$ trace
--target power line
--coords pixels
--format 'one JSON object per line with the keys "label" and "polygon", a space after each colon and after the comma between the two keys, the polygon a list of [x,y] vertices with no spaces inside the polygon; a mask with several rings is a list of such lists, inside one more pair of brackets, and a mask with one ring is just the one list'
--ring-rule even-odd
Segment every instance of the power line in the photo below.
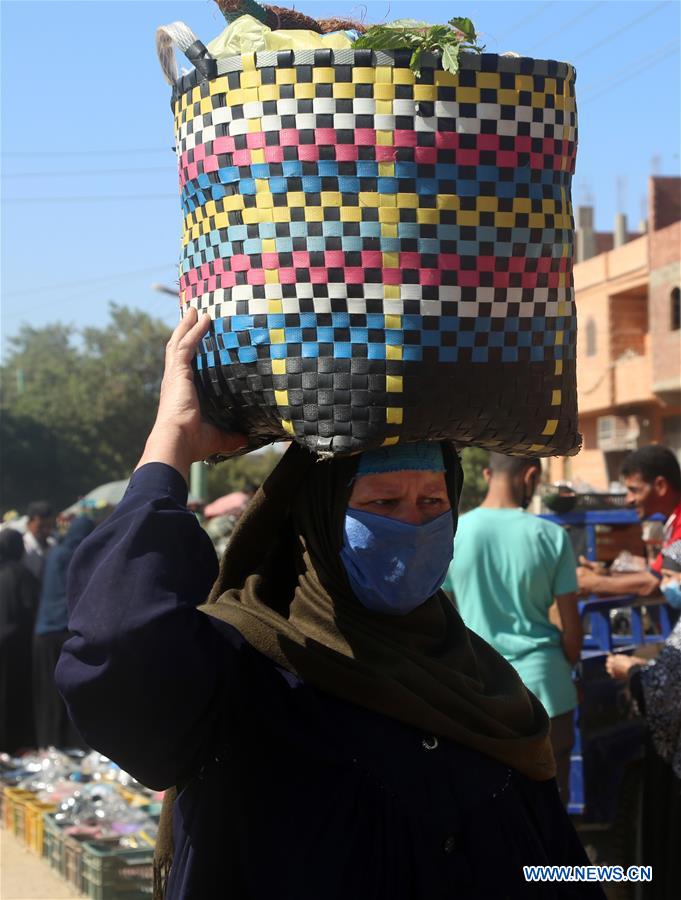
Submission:
{"label": "power line", "polygon": [[660,54],[656,54],[653,60],[647,64],[639,67],[622,76],[619,80],[586,98],[586,100],[580,100],[580,106],[584,106],[585,104],[597,99],[642,72],[653,67],[667,58],[679,52],[678,42],[674,47],[670,48],[666,53]]}
{"label": "power line", "polygon": [[580,53],[573,56],[571,60],[576,61],[591,53],[637,24],[653,15],[670,4],[667,2],[662,2],[650,10],[637,17],[603,38]]}
{"label": "power line", "polygon": [[3,296],[7,297],[24,296],[37,293],[50,293],[66,289],[109,282],[124,278],[150,274],[173,267],[176,268],[176,264],[165,263],[161,265],[103,276],[58,284],[52,284],[23,290],[3,292]]}
{"label": "power line", "polygon": [[503,34],[501,39],[497,39],[497,42],[524,27],[535,19],[542,15],[546,9],[552,5],[551,2],[544,2],[538,6],[535,10],[523,18],[519,20],[509,29]]}
{"label": "power line", "polygon": [[131,149],[123,148],[112,150],[59,150],[37,151],[2,151],[0,155],[4,157],[44,157],[67,156],[110,156],[140,154],[148,154],[173,151],[173,146],[169,145],[164,147]]}
{"label": "power line", "polygon": [[601,90],[612,82],[618,80],[621,76],[631,73],[634,69],[638,70],[651,62],[655,61],[661,53],[665,53],[679,48],[679,40],[674,40],[650,53],[644,55],[634,60],[630,60],[627,65],[613,73],[608,77],[599,81],[584,86],[579,92],[580,100],[586,94]]}
{"label": "power line", "polygon": [[[81,301],[85,298],[92,299],[94,288],[82,290],[71,295],[64,299],[59,301],[58,309],[55,309],[55,315],[59,314],[64,307],[76,301]],[[31,305],[30,312],[31,318],[35,312],[50,307],[55,308],[55,301],[46,301],[35,305]],[[18,310],[13,312],[3,313],[3,319],[10,320],[14,320],[19,319],[23,316],[27,316],[30,314],[25,310]],[[103,285],[97,289],[102,290],[107,287]],[[112,286],[108,290],[112,292],[116,289]],[[122,282],[130,279],[118,279]],[[107,299],[111,301],[113,299],[110,295]]]}
{"label": "power line", "polygon": [[566,22],[559,28],[547,35],[540,41],[528,48],[528,53],[543,46],[546,43],[556,37],[562,35],[563,32],[576,24],[581,22],[586,16],[593,12],[598,8],[603,5],[603,2],[595,2],[587,9]]}
{"label": "power line", "polygon": [[91,195],[55,197],[2,197],[1,203],[37,203],[41,204],[50,203],[57,203],[62,204],[78,202],[89,202],[96,203],[114,201],[130,201],[168,199],[173,199],[177,200],[177,195],[167,194],[136,194],[126,195],[122,194],[106,195]]}
{"label": "power line", "polygon": [[[93,293],[104,290],[111,291],[115,290],[114,281],[111,281],[110,286],[106,284],[97,285],[87,288],[83,288],[63,299],[58,301],[58,312],[65,306],[70,304],[75,301],[81,300],[85,297],[92,299]],[[52,299],[47,301],[36,304],[32,304],[30,308],[30,314],[32,317],[34,312],[50,307],[54,308],[56,306],[55,301]],[[24,315],[28,315],[26,309],[20,309],[12,312],[3,312],[3,319],[17,319]],[[115,282],[124,282],[135,276],[116,277]]]}
{"label": "power line", "polygon": [[173,163],[166,166],[143,168],[96,169],[82,170],[56,170],[48,171],[8,173],[0,173],[1,177],[6,178],[61,177],[66,176],[71,177],[75,176],[79,177],[84,176],[96,175],[143,174],[174,171]]}

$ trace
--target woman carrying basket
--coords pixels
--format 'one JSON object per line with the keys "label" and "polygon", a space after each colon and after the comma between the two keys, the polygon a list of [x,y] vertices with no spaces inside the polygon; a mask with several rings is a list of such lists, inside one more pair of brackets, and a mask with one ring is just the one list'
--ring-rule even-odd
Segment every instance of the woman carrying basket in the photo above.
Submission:
{"label": "woman carrying basket", "polygon": [[177,787],[171,829],[160,828],[156,891],[170,900],[228,897],[255,900],[436,900],[440,898],[603,897],[598,884],[525,882],[523,865],[586,865],[586,857],[558,798],[545,711],[502,658],[466,628],[439,588],[449,562],[462,474],[450,444],[409,444],[326,463],[293,444],[243,516],[219,570],[210,541],[185,507],[189,464],[219,451],[235,452],[246,443],[240,435],[224,435],[201,420],[190,362],[209,322],[190,309],[169,342],[158,416],[124,501],[78,549],[70,573],[71,636],[56,669],[59,686],[84,739],[154,789]]}

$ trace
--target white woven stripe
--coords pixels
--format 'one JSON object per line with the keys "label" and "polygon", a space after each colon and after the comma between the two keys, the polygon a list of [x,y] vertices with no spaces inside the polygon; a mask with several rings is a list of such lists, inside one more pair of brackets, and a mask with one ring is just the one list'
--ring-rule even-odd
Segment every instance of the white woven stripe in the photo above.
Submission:
{"label": "white woven stripe", "polygon": [[[542,110],[542,121],[532,122],[533,111],[526,107],[518,107],[514,120],[500,120],[497,116],[481,115],[500,110],[497,104],[478,104],[476,118],[459,118],[459,104],[454,102],[435,101],[433,118],[415,115],[415,105],[413,100],[394,100],[393,106],[394,115],[373,115],[376,130],[395,130],[395,116],[413,117],[414,130],[421,132],[438,131],[438,119],[455,119],[457,133],[470,134],[480,134],[482,120],[491,118],[495,123],[496,132],[502,136],[517,137],[519,132],[519,122],[525,129],[529,125],[530,138],[552,138],[575,142],[575,115],[566,116],[565,124],[555,125],[556,111],[548,108]],[[282,128],[282,116],[295,116],[295,128],[300,130],[314,129],[317,123],[315,113],[298,113],[297,100],[285,99],[276,102],[276,115],[263,115],[262,103],[255,101],[244,105],[244,118],[233,119],[231,106],[217,108],[210,114],[211,126],[204,125],[205,116],[201,115],[190,117],[180,125],[177,135],[179,153],[210,140],[216,124],[229,124],[231,135],[248,134],[248,121],[260,118],[262,132],[277,132]],[[341,130],[353,130],[356,126],[356,115],[352,113],[331,113],[333,117],[333,128]],[[354,100],[355,104],[373,104],[374,100]]]}
{"label": "white woven stripe", "polygon": [[[237,315],[237,303],[248,301],[250,315],[266,315],[269,311],[269,301],[273,299],[281,300],[283,314],[300,314],[300,299],[312,300],[315,314],[331,313],[331,300],[346,300],[348,313],[366,314],[366,299],[382,299],[382,313],[388,315],[404,315],[404,300],[419,300],[419,316],[441,316],[443,303],[455,300],[451,292],[459,292],[460,288],[449,286],[441,286],[438,300],[420,300],[420,285],[401,285],[402,297],[397,299],[383,299],[383,285],[366,285],[365,296],[361,298],[348,298],[345,284],[328,284],[329,297],[313,297],[312,284],[298,284],[295,298],[282,298],[281,285],[266,285],[266,298],[254,298],[252,286],[238,285],[232,288],[230,299],[223,289],[205,293],[192,300],[192,305],[215,316],[215,309],[219,304],[221,316]],[[570,317],[574,315],[574,291],[569,288],[556,290],[558,299],[550,302],[546,300],[548,289],[536,289],[533,301],[519,302],[518,319],[531,320],[536,314],[536,304],[545,302],[545,309],[541,314],[547,318],[555,318],[561,315]],[[492,289],[479,288],[476,302],[458,302],[456,316],[476,318],[480,315],[480,304],[490,302],[493,295]],[[508,319],[508,303],[515,301],[510,297],[506,302],[492,302],[491,318]]]}

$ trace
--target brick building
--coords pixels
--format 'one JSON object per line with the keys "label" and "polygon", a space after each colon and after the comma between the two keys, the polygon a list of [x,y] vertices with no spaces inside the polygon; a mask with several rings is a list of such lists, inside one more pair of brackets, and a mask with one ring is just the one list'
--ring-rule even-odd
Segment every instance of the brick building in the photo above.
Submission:
{"label": "brick building", "polygon": [[681,178],[653,177],[649,180],[648,221],[644,232],[633,235],[627,232],[623,216],[618,218],[613,236],[592,232],[593,213],[588,207],[577,210],[577,261],[574,271],[578,322],[577,364],[580,428],[585,441],[581,453],[572,459],[553,459],[547,462],[548,480],[583,480],[599,490],[606,490],[610,483],[617,480],[620,463],[629,450],[653,442],[665,444],[681,455],[681,301],[678,293],[681,283]]}

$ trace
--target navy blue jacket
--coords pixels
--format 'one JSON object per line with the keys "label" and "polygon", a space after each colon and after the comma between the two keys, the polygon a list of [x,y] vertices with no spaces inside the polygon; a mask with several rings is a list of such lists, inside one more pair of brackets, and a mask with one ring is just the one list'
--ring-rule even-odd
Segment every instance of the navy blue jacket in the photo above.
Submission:
{"label": "navy blue jacket", "polygon": [[523,864],[586,864],[585,855],[560,802],[554,781],[537,783],[480,754],[333,697],[304,683],[251,648],[236,630],[194,609],[205,599],[218,571],[212,544],[186,506],[187,487],[178,473],[163,464],[148,464],[135,473],[120,507],[79,547],[71,567],[69,585],[72,636],[65,645],[57,669],[58,685],[85,740],[155,789],[182,784],[174,815],[175,854],[167,900],[424,900],[604,897],[598,885],[524,883]]}

